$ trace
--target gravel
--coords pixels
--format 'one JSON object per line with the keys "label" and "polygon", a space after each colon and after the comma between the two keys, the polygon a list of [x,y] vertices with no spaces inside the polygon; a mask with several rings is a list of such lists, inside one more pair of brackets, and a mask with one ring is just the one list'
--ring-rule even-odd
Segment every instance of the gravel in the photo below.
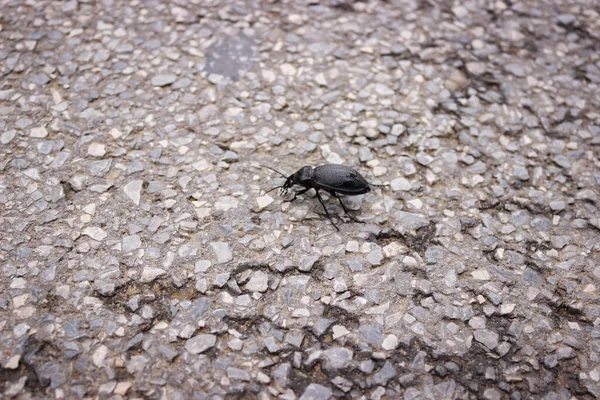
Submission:
{"label": "gravel", "polygon": [[[0,49],[0,265],[0,398],[279,398],[283,399],[382,398],[600,398],[599,214],[600,74],[597,51],[600,16],[595,8],[563,1],[458,3],[424,2],[230,2],[96,2],[70,0],[62,2],[3,2]],[[372,183],[369,194],[341,198],[360,223],[350,220],[336,198],[320,190],[339,232],[329,223],[313,189],[297,197],[267,191],[283,184],[284,178],[264,165],[288,174],[307,164],[343,163],[356,169]]]}

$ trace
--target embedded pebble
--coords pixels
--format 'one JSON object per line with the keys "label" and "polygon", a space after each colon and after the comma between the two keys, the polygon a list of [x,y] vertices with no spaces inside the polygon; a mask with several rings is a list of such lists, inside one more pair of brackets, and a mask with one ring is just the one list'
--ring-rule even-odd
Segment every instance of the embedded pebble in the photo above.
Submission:
{"label": "embedded pebble", "polygon": [[396,348],[398,346],[399,342],[397,336],[392,334],[385,337],[382,343],[382,348],[386,350],[392,350]]}
{"label": "embedded pebble", "polygon": [[210,245],[211,246],[219,264],[227,263],[233,259],[233,255],[229,247],[229,244],[225,242],[211,242]]}
{"label": "embedded pebble", "polygon": [[4,145],[9,143],[14,139],[16,135],[16,131],[14,130],[4,131],[0,136],[0,144],[2,144]]}
{"label": "embedded pebble", "polygon": [[474,332],[474,336],[475,340],[485,345],[490,350],[495,349],[498,344],[499,339],[499,335],[492,331],[485,329],[481,329]]}
{"label": "embedded pebble", "polygon": [[305,256],[300,259],[299,266],[299,270],[302,271],[309,271],[314,267],[315,263],[319,260],[320,256]]}
{"label": "embedded pebble", "polygon": [[318,384],[312,383],[308,385],[299,399],[302,400],[327,400],[331,398],[332,393],[331,389],[325,386]]}
{"label": "embedded pebble", "polygon": [[141,198],[141,193],[143,182],[142,180],[134,180],[123,186],[123,190],[128,197],[137,205],[139,206]]}
{"label": "embedded pebble", "polygon": [[88,154],[92,156],[101,158],[102,157],[106,154],[106,147],[104,144],[98,143],[92,143],[88,148]]}
{"label": "embedded pebble", "polygon": [[215,346],[217,337],[211,334],[200,334],[187,340],[185,345],[185,349],[193,355],[202,353]]}
{"label": "embedded pebble", "polygon": [[396,178],[390,182],[391,187],[393,191],[409,191],[411,188],[410,182],[404,178]]}
{"label": "embedded pebble", "polygon": [[254,292],[265,292],[268,287],[268,275],[261,271],[256,271],[245,286],[246,290]]}
{"label": "embedded pebble", "polygon": [[101,346],[97,348],[93,354],[92,358],[93,362],[96,367],[100,368],[104,366],[105,359],[108,353],[108,349],[106,346],[102,345]]}
{"label": "embedded pebble", "polygon": [[124,238],[123,237],[122,247],[122,251],[127,253],[140,248],[142,243],[140,238],[139,235],[132,235]]}
{"label": "embedded pebble", "polygon": [[266,195],[257,198],[256,200],[258,204],[258,211],[262,211],[263,210],[273,203],[274,199],[270,196],[268,194],[264,194]]}
{"label": "embedded pebble", "polygon": [[35,127],[30,130],[30,136],[34,138],[44,138],[48,136],[48,132],[46,128],[42,126],[37,126],[39,127]]}
{"label": "embedded pebble", "polygon": [[108,235],[102,228],[98,227],[88,227],[84,229],[83,228],[82,234],[88,236],[97,241],[101,241],[105,239]]}
{"label": "embedded pebble", "polygon": [[166,271],[162,269],[158,268],[148,267],[146,267],[142,270],[140,282],[144,283],[148,283],[153,281],[160,276],[165,275]]}
{"label": "embedded pebble", "polygon": [[158,75],[153,77],[151,81],[152,85],[155,86],[161,87],[170,85],[174,83],[177,79],[176,75],[172,74],[161,74],[163,75]]}

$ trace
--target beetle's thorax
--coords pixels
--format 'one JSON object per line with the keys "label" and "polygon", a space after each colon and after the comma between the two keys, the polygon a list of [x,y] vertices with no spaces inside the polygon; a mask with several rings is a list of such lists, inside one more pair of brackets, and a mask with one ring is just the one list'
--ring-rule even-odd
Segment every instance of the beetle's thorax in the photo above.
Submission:
{"label": "beetle's thorax", "polygon": [[296,173],[295,172],[292,178],[295,184],[301,185],[305,185],[309,184],[313,177],[314,172],[313,167],[307,166],[300,168]]}

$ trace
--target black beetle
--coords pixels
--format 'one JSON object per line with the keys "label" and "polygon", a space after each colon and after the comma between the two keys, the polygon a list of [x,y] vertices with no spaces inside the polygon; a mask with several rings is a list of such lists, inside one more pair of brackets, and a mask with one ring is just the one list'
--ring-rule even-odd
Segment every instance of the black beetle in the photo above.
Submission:
{"label": "black beetle", "polygon": [[318,191],[322,189],[338,199],[342,207],[348,216],[355,222],[360,222],[353,216],[349,212],[339,196],[340,194],[350,196],[360,195],[369,192],[371,189],[369,184],[363,176],[355,170],[347,166],[334,164],[327,164],[315,167],[305,166],[293,174],[287,177],[280,172],[270,167],[262,166],[282,175],[286,179],[285,183],[270,190],[267,193],[280,188],[282,189],[282,194],[287,194],[288,189],[296,185],[302,186],[305,188],[294,193],[294,197],[289,202],[296,200],[297,196],[302,194],[313,188],[319,201],[323,207],[327,217],[339,232],[339,229],[332,219]]}

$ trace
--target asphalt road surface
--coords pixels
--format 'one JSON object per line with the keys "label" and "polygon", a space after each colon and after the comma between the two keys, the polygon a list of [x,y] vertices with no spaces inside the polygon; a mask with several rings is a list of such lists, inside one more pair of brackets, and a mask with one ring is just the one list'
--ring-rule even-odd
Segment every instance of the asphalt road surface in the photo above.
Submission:
{"label": "asphalt road surface", "polygon": [[[240,1],[0,0],[0,397],[20,399],[417,399],[591,399],[600,397],[600,9],[597,1]],[[282,184],[283,178],[261,164],[291,175],[302,165],[345,164],[359,171],[373,186],[368,194],[343,199],[362,224],[351,221],[331,195],[325,202],[340,230],[333,228],[312,190],[290,203],[269,188]]]}

